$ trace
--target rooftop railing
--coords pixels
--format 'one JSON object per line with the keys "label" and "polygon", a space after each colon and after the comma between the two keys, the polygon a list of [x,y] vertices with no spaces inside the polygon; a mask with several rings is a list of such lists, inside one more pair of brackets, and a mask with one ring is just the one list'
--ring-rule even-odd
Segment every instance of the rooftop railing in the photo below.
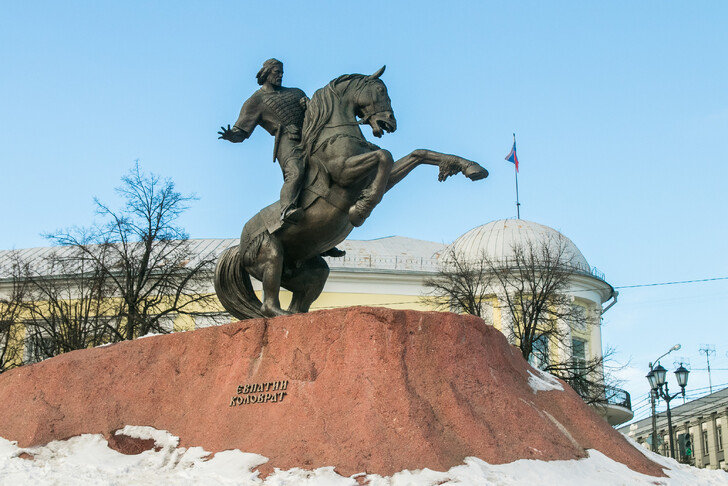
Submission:
{"label": "rooftop railing", "polygon": [[[331,268],[347,268],[403,270],[426,271],[434,272],[440,270],[440,260],[432,258],[360,254],[352,255],[348,254],[343,257],[339,258],[324,257]],[[565,263],[564,267],[578,274],[588,275],[606,282],[605,274],[596,268],[578,263]],[[510,259],[504,259],[499,263],[506,266],[511,264]]]}
{"label": "rooftop railing", "polygon": [[331,268],[367,268],[378,269],[401,270],[430,271],[433,272],[438,270],[438,260],[433,258],[398,256],[358,255],[350,255],[348,254],[343,257],[337,258],[326,257],[325,259]]}

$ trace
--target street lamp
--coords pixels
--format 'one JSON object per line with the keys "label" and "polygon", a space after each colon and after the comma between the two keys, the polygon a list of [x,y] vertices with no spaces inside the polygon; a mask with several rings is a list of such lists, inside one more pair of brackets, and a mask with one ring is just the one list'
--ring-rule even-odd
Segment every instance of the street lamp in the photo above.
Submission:
{"label": "street lamp", "polygon": [[[675,373],[678,384],[681,388],[680,392],[670,395],[666,378],[667,370],[658,363],[656,367],[652,367],[647,377],[650,384],[652,393],[656,396],[665,400],[667,407],[668,429],[670,448],[670,457],[676,460],[674,448],[673,431],[671,418],[670,401],[680,395],[685,396],[685,388],[687,384],[689,372],[681,363]],[[653,445],[655,439],[653,434]]]}
{"label": "street lamp", "polygon": [[657,388],[657,378],[653,370],[650,370],[646,376],[648,380],[650,385],[650,389],[653,390]]}
{"label": "street lamp", "polygon": [[676,344],[665,353],[656,359],[649,363],[650,372],[646,376],[650,384],[651,411],[652,417],[652,451],[657,453],[657,434],[656,425],[655,404],[657,396],[656,390],[657,388],[657,377],[653,370],[653,363],[659,362],[661,358],[669,354],[673,351],[681,349],[681,344]]}
{"label": "street lamp", "polygon": [[666,384],[666,378],[667,370],[658,363],[657,366],[653,368],[652,372],[653,371],[655,379],[654,379],[656,387],[654,388],[658,388],[661,386]]}
{"label": "street lamp", "polygon": [[679,368],[675,371],[676,379],[679,385],[683,390],[687,385],[689,371],[683,367],[681,363]]}

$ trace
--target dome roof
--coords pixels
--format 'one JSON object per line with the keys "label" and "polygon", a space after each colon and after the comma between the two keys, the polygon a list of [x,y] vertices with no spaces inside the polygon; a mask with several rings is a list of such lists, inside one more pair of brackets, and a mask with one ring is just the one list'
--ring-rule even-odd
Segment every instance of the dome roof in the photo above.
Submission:
{"label": "dome roof", "polygon": [[565,246],[565,252],[570,264],[590,272],[590,266],[580,251],[572,241],[554,229],[534,222],[518,219],[504,219],[494,221],[477,227],[462,235],[451,244],[447,250],[451,249],[468,260],[475,260],[480,258],[484,255],[494,260],[505,260],[513,257],[513,246],[518,245],[525,245],[529,242],[557,241],[561,240]]}

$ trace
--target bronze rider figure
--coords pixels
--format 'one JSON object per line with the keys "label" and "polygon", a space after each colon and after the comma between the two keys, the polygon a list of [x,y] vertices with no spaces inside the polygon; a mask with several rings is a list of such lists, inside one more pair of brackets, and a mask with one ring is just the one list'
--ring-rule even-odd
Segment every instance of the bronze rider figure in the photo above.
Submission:
{"label": "bronze rider figure", "polygon": [[284,177],[284,183],[280,193],[280,198],[282,209],[281,220],[291,223],[297,223],[304,213],[298,206],[297,202],[304,173],[303,151],[299,147],[307,97],[303,91],[297,88],[282,87],[283,64],[275,59],[268,59],[256,76],[260,88],[243,104],[238,119],[232,129],[221,127],[219,138],[238,144],[249,138],[256,126],[261,126],[275,138],[273,161],[278,160]]}
{"label": "bronze rider figure", "polygon": [[[256,78],[260,88],[243,104],[238,119],[232,128],[221,127],[218,138],[238,144],[249,138],[256,126],[260,126],[275,137],[273,161],[278,160],[283,174],[284,182],[280,192],[281,212],[281,222],[296,224],[303,216],[303,210],[297,205],[305,171],[304,153],[300,145],[301,134],[308,97],[301,89],[282,87],[283,63],[274,58],[265,61]],[[342,257],[346,252],[333,247],[323,256]]]}

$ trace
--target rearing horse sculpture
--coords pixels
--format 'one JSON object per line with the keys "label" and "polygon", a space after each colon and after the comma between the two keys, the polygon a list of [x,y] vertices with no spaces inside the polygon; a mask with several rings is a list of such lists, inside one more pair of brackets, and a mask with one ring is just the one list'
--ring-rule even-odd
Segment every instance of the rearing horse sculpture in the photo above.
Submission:
{"label": "rearing horse sculpture", "polygon": [[[343,241],[356,226],[362,225],[386,192],[399,182],[416,167],[423,164],[440,166],[439,181],[460,172],[472,180],[487,178],[488,172],[477,163],[455,156],[419,149],[395,162],[390,152],[368,142],[361,132],[360,125],[369,124],[375,137],[396,130],[396,122],[385,84],[379,79],[384,71],[384,67],[370,76],[355,74],[341,76],[316,92],[308,104],[303,128],[302,143],[309,162],[299,204],[304,210],[303,218],[296,224],[280,224],[280,202],[276,202],[262,210],[245,224],[238,246],[226,250],[219,258],[215,273],[215,290],[225,309],[237,318],[269,317],[307,311],[322,291],[329,273],[328,265],[320,255]],[[292,300],[287,311],[280,307],[279,293],[281,286],[292,292]],[[251,275],[263,283],[263,303],[254,294],[250,279]]]}

